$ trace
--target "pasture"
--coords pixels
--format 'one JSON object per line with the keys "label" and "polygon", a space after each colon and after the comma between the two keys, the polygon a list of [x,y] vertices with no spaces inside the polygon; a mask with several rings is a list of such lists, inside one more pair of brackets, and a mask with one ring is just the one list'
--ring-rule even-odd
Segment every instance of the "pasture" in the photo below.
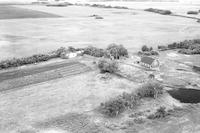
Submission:
{"label": "pasture", "polygon": [[[0,60],[7,58],[29,56],[37,53],[41,53],[56,49],[61,46],[65,46],[84,47],[90,45],[98,47],[105,47],[109,44],[113,43],[122,44],[131,52],[135,52],[143,45],[147,45],[155,47],[158,45],[166,44],[187,39],[199,38],[200,25],[195,20],[171,16],[167,16],[146,12],[139,10],[113,9],[104,9],[98,8],[77,6],[59,7],[51,7],[31,5],[19,5],[14,7],[15,10],[24,10],[25,14],[31,12],[26,12],[27,10],[33,12],[30,14],[37,14],[38,12],[48,14],[54,14],[63,17],[52,17],[48,18],[44,17],[39,19],[35,18],[17,19],[0,19],[0,47],[1,51],[0,56]],[[94,15],[94,14],[102,16],[105,19],[97,19],[88,16]],[[12,6],[7,8],[0,8],[0,10],[7,10],[11,15],[16,13],[9,10]],[[17,14],[21,16],[21,12]]]}

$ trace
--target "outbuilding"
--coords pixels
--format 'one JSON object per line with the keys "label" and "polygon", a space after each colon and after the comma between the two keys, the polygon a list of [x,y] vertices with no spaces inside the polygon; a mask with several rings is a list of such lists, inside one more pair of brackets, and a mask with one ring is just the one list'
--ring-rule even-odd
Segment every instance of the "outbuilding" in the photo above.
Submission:
{"label": "outbuilding", "polygon": [[158,68],[160,64],[159,60],[152,57],[146,56],[142,57],[141,58],[140,64],[145,67],[148,68],[152,69],[153,68]]}

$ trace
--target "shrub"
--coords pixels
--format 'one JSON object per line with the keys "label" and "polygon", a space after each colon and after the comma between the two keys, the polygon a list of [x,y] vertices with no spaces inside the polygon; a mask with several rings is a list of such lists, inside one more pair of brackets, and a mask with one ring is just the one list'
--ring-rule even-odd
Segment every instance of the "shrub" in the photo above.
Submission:
{"label": "shrub", "polygon": [[160,46],[159,44],[158,49],[163,51],[168,49],[167,46],[161,45]]}
{"label": "shrub", "polygon": [[32,56],[28,57],[20,58],[16,59],[18,58],[15,58],[3,61],[0,62],[0,69],[4,69],[12,67],[16,67],[28,64],[32,64],[34,63],[46,61],[53,58],[61,57],[61,55],[67,51],[64,47],[59,48],[58,50],[50,52],[51,53],[45,54],[36,54]]}
{"label": "shrub", "polygon": [[169,10],[156,9],[152,8],[147,8],[149,9],[145,9],[145,11],[152,12],[164,15],[169,15],[173,13]]}
{"label": "shrub", "polygon": [[[163,89],[163,87],[159,84],[155,82],[152,82],[144,85],[140,88],[138,90],[135,94],[135,92],[129,93],[124,93],[121,95],[117,96],[117,97],[110,100],[104,103],[101,103],[100,110],[103,114],[113,117],[118,115],[123,112],[127,109],[133,109],[138,103],[141,98],[148,97],[153,97],[157,94],[161,94]],[[161,112],[160,109],[159,112]]]}
{"label": "shrub", "polygon": [[86,48],[85,47],[83,54],[92,55],[90,56],[99,57],[103,57],[105,53],[106,52],[102,49],[101,49],[94,47],[90,46]]}
{"label": "shrub", "polygon": [[104,18],[100,16],[96,16],[95,19],[104,19]]}
{"label": "shrub", "polygon": [[66,54],[67,50],[65,47],[61,47],[55,51],[57,57],[60,57],[64,54]]}
{"label": "shrub", "polygon": [[137,94],[140,98],[147,97],[151,97],[156,98],[158,94],[162,94],[163,92],[163,86],[160,84],[156,82],[151,82],[153,81],[149,82],[143,85],[137,90]]}
{"label": "shrub", "polygon": [[182,42],[169,44],[168,47],[170,49],[188,49],[189,47],[192,43],[191,41],[186,40]]}
{"label": "shrub", "polygon": [[158,55],[160,54],[156,51],[150,51],[150,54],[153,55]]}
{"label": "shrub", "polygon": [[79,51],[77,49],[71,46],[69,46],[67,50],[70,52],[74,52]]}
{"label": "shrub", "polygon": [[143,45],[141,49],[143,52],[148,51],[150,51],[150,49],[145,45]]}
{"label": "shrub", "polygon": [[112,117],[116,116],[123,112],[124,110],[125,112],[125,105],[124,100],[119,97],[118,98],[110,100],[104,103],[101,103],[101,107],[99,108],[101,108],[101,112],[106,115]]}
{"label": "shrub", "polygon": [[138,55],[141,56],[145,55],[146,56],[150,56],[155,55],[156,56],[160,54],[156,51],[152,50],[153,51],[142,51],[144,52],[140,51],[139,50]]}
{"label": "shrub", "polygon": [[187,14],[191,14],[196,15],[198,14],[198,11],[188,11]]}
{"label": "shrub", "polygon": [[117,62],[111,60],[105,59],[101,59],[98,63],[98,68],[99,68],[101,73],[106,73],[106,72],[110,73],[114,73],[118,71],[118,66]]}
{"label": "shrub", "polygon": [[139,99],[140,98],[133,93],[129,94],[127,93],[123,93],[123,94],[119,96],[104,103],[101,103],[100,109],[102,113],[108,116],[113,117],[118,115],[123,112],[127,109],[131,109],[135,107],[136,106]]}
{"label": "shrub", "polygon": [[128,52],[126,48],[125,49],[123,45],[110,44],[107,48],[106,50],[107,52],[107,56],[111,56],[115,59],[119,59],[121,57],[128,57]]}
{"label": "shrub", "polygon": [[160,107],[160,109],[159,107],[155,113],[148,116],[148,119],[156,119],[163,118],[169,115],[169,113],[167,112],[165,107]]}

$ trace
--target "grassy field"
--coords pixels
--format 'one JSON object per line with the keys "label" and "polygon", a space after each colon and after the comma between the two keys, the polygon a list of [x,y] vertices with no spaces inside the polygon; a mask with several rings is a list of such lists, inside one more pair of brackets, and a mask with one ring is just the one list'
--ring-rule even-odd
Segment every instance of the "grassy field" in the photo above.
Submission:
{"label": "grassy field", "polygon": [[[37,13],[38,11],[63,16],[62,18],[19,19],[0,20],[0,49],[1,47],[0,59],[15,57],[22,57],[31,55],[36,53],[40,53],[52,50],[62,46],[84,47],[90,45],[100,47],[105,47],[111,43],[116,43],[125,45],[131,52],[136,52],[144,44],[155,47],[158,45],[165,44],[186,39],[199,38],[200,36],[199,32],[200,26],[195,20],[170,16],[164,16],[157,14],[150,13],[139,10],[130,10],[108,9],[103,9],[88,7],[71,6],[67,7],[51,7],[27,5],[17,6],[15,7],[21,7],[15,9],[33,10]],[[102,16],[105,19],[98,20],[88,16],[95,14]],[[189,7],[193,9],[193,6]]]}
{"label": "grassy field", "polygon": [[12,6],[0,5],[0,19],[20,19],[25,18],[23,19],[28,18],[47,18],[58,17],[60,16],[48,13],[36,11],[22,8],[14,7]]}
{"label": "grassy field", "polygon": [[[132,82],[123,78],[107,74],[100,74],[98,70],[79,75],[69,77],[57,78],[63,73],[67,74],[75,68],[73,64],[69,69],[54,70],[68,64],[60,64],[56,61],[54,62],[56,67],[52,67],[48,61],[37,65],[30,65],[33,69],[29,70],[25,71],[26,66],[18,68],[12,68],[17,71],[7,70],[3,70],[0,75],[0,80],[10,79],[16,77],[17,80],[12,82],[1,82],[2,90],[9,86],[14,90],[0,92],[0,133],[95,133],[93,132],[118,133],[139,132],[146,133],[189,132],[199,133],[200,129],[199,105],[193,105],[186,107],[186,111],[178,112],[168,118],[160,120],[147,120],[143,123],[136,123],[134,118],[129,117],[131,113],[145,113],[153,111],[160,106],[166,106],[170,108],[177,106],[186,106],[168,95],[167,94],[157,99],[143,99],[138,107],[132,111],[128,111],[116,118],[111,119],[103,117],[96,109],[99,107],[100,103],[104,102],[125,92],[135,91],[143,80],[148,79],[149,71],[138,70],[138,68],[123,66],[124,72],[132,76],[139,82]],[[7,58],[29,56],[33,54],[45,52],[56,49],[61,46],[65,46],[84,47],[90,45],[98,47],[105,47],[111,43],[123,44],[131,52],[136,52],[143,45],[153,46],[154,48],[158,45],[170,43],[187,39],[200,38],[200,26],[195,20],[171,16],[167,16],[146,12],[141,10],[104,9],[88,7],[71,6],[67,7],[52,7],[28,5],[14,6],[15,10],[32,10],[31,15],[39,12],[51,14],[55,14],[63,17],[41,18],[6,19],[9,10],[4,7],[4,19],[0,19],[0,60]],[[188,56],[174,53],[174,51],[168,52],[160,54],[161,66],[161,71],[154,74],[166,80],[170,83],[175,85],[179,84],[184,85],[190,83],[199,85],[199,74],[192,72],[175,70],[181,68],[190,69],[170,60],[175,58],[181,61],[194,63],[200,56]],[[95,68],[94,63],[97,59],[88,57],[79,61]],[[29,84],[30,82],[42,80],[51,78],[56,79],[37,84]],[[96,19],[89,16],[95,14],[102,16],[105,19]],[[23,78],[32,74],[39,75],[23,79]],[[41,70],[33,68],[43,66]],[[10,9],[11,15],[16,16]],[[133,59],[129,59],[130,63],[133,63]],[[193,6],[187,7],[196,10]],[[77,69],[84,67],[78,65]],[[13,89],[16,85],[19,89]],[[14,8],[9,6],[8,9]]]}

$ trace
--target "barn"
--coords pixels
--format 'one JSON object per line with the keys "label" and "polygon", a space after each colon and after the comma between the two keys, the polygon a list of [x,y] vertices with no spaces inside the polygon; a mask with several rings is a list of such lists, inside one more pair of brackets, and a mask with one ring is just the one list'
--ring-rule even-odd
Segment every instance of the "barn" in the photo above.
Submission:
{"label": "barn", "polygon": [[158,59],[152,58],[153,57],[143,56],[145,57],[141,57],[141,59],[140,64],[145,67],[148,68],[152,69],[153,68],[158,68],[160,64]]}

